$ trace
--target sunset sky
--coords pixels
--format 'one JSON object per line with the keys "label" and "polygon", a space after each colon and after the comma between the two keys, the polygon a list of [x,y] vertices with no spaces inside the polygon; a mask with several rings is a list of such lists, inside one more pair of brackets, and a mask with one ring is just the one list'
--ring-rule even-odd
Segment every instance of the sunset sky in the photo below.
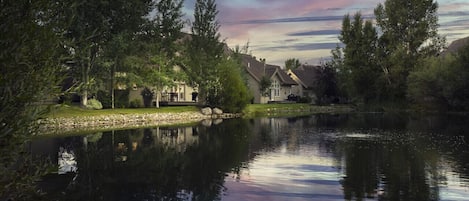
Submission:
{"label": "sunset sky", "polygon": [[[385,0],[217,0],[217,7],[219,11],[218,20],[221,26],[219,31],[228,44],[232,49],[236,45],[244,45],[249,41],[251,53],[258,58],[266,58],[267,63],[284,66],[284,61],[289,58],[298,58],[302,63],[317,64],[322,59],[330,58],[330,50],[334,48],[339,41],[337,37],[339,33],[343,16],[348,13],[352,15],[360,10],[363,16],[372,17],[374,8]],[[438,0],[439,11],[440,34],[446,36],[448,42],[461,38],[469,36],[469,0]],[[186,0],[184,6],[185,18],[192,19],[195,0]]]}

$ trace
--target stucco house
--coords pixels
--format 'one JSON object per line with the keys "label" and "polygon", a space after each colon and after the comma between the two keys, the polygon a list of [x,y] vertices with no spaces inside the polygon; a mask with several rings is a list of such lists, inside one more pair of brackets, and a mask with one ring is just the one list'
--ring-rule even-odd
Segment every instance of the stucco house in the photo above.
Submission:
{"label": "stucco house", "polygon": [[[193,93],[198,93],[198,90],[190,85],[184,81],[179,80],[175,80],[171,86],[163,86],[159,93],[155,91],[153,97],[151,101],[151,105],[155,107],[157,99],[161,105],[176,105],[180,104],[183,105],[192,104],[196,104],[199,98],[193,97]],[[129,101],[138,100],[144,106],[144,101],[142,95],[141,95],[144,88],[140,87],[138,88],[134,86],[129,93]],[[179,66],[174,66],[173,71],[177,72],[181,72],[184,70]]]}
{"label": "stucco house", "polygon": [[[247,73],[248,86],[253,95],[252,103],[261,103],[278,102],[282,102],[287,100],[289,95],[293,93],[298,84],[289,76],[278,66],[263,63],[263,62],[256,60],[256,58],[249,55],[242,55],[242,63]],[[261,87],[261,81],[264,76],[269,79],[272,85],[267,89],[266,93],[262,93],[260,89]]]}
{"label": "stucco house", "polygon": [[321,74],[320,66],[307,65],[303,65],[295,69],[291,69],[287,72],[289,76],[299,84],[299,87],[295,88],[295,89],[294,93],[299,95],[303,97],[311,97],[314,102],[317,98],[315,91],[318,79]]}

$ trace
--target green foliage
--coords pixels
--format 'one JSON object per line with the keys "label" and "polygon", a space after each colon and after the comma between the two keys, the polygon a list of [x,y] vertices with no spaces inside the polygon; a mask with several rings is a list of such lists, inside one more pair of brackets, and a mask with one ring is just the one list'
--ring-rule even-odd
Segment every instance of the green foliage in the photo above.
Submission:
{"label": "green foliage", "polygon": [[99,100],[95,99],[90,99],[89,98],[88,103],[86,106],[87,109],[98,110],[103,109],[103,106]]}
{"label": "green foliage", "polygon": [[127,90],[116,90],[115,92],[116,100],[115,107],[118,108],[124,108],[128,107],[129,101],[129,91]]}
{"label": "green foliage", "polygon": [[299,103],[308,103],[308,104],[312,102],[312,98],[308,96],[303,96],[302,98],[301,96],[298,102]]}
{"label": "green foliage", "polygon": [[223,78],[219,76],[220,69],[218,69],[224,56],[224,44],[220,40],[220,34],[218,33],[219,25],[216,19],[218,12],[216,5],[215,0],[197,0],[195,5],[194,18],[195,19],[192,25],[192,37],[189,43],[187,43],[187,60],[186,64],[188,67],[187,72],[191,81],[193,86],[198,86],[199,90],[199,96],[208,100],[207,104],[215,104],[219,101],[216,100],[221,86],[219,81]]}
{"label": "green foliage", "polygon": [[221,108],[225,111],[234,113],[241,112],[246,106],[249,102],[251,98],[251,93],[250,95],[249,90],[241,76],[242,70],[242,65],[236,61],[232,60],[225,59],[221,64],[220,70],[221,68],[220,76],[224,78],[221,81],[222,88],[220,94],[221,104]]}
{"label": "green foliage", "polygon": [[469,64],[469,46],[465,46],[455,55],[447,55],[442,57],[430,58],[423,63],[421,67],[410,73],[409,78],[409,85],[407,93],[410,100],[419,107],[423,109],[450,110],[469,110]]}
{"label": "green foliage", "polygon": [[383,72],[382,76],[386,84],[386,94],[388,94],[388,99],[392,99],[397,101],[404,100],[407,86],[407,78],[410,72],[413,71],[421,60],[429,56],[433,56],[441,50],[444,39],[438,35],[437,30],[438,28],[437,3],[432,0],[386,0],[383,4],[379,4],[375,10],[376,22],[382,33],[379,39],[379,47],[377,52],[379,64]]}
{"label": "green foliage", "polygon": [[289,58],[291,59],[287,59],[285,62],[285,67],[287,70],[294,69],[295,69],[301,66],[301,64],[299,60],[300,59],[293,58]]}
{"label": "green foliage", "polygon": [[146,87],[142,90],[141,94],[143,98],[145,108],[146,107],[151,107],[152,102],[155,92],[154,92],[150,89]]}
{"label": "green foliage", "polygon": [[105,91],[100,90],[100,91],[97,92],[97,101],[98,99],[101,103],[103,107],[103,109],[107,109],[112,108],[111,96]]}
{"label": "green foliage", "polygon": [[[344,56],[343,61],[337,61],[336,67],[343,85],[347,85],[347,94],[359,99],[359,102],[367,102],[377,97],[377,77],[379,79],[380,71],[375,54],[377,46],[377,34],[376,30],[373,26],[371,21],[364,22],[360,13],[355,13],[353,21],[350,19],[349,15],[346,15],[343,20],[341,34],[339,38],[346,46],[343,50]],[[337,50],[338,57],[341,51]]]}
{"label": "green foliage", "polygon": [[129,107],[132,108],[140,108],[144,105],[142,105],[140,100],[136,99],[135,99],[131,101],[130,100]]}
{"label": "green foliage", "polygon": [[339,95],[337,84],[337,74],[335,70],[336,69],[332,67],[330,63],[326,63],[326,64],[320,67],[319,72],[319,77],[318,77],[315,90],[317,98],[318,103],[321,104],[337,102]]}
{"label": "green foliage", "polygon": [[386,0],[383,4],[379,4],[375,10],[377,29],[373,26],[372,21],[363,21],[359,13],[355,14],[354,19],[350,19],[349,14],[344,17],[341,34],[339,38],[345,45],[342,51],[338,48],[332,52],[333,58],[329,65],[336,69],[337,73],[339,93],[358,103],[371,103],[388,102],[405,103],[408,84],[408,76],[424,59],[438,54],[444,46],[445,39],[437,34],[438,23],[437,12],[437,3],[432,0]]}
{"label": "green foliage", "polygon": [[[69,50],[70,56],[69,62],[71,68],[70,72],[81,84],[82,88],[78,92],[82,95],[81,104],[85,107],[90,89],[92,80],[101,78],[94,72],[102,72],[107,70],[106,68],[102,69],[99,63],[102,60],[101,55],[106,56],[112,55],[110,59],[116,66],[119,62],[117,58],[121,58],[123,52],[118,49],[124,49],[110,44],[117,36],[125,32],[130,33],[136,33],[141,32],[140,28],[147,18],[142,17],[147,15],[150,10],[150,0],[132,1],[118,0],[111,3],[107,1],[75,0],[73,1],[60,1],[56,2],[57,11],[55,19],[57,23],[56,29],[60,32],[64,33],[65,39],[63,42]],[[113,76],[114,71],[108,74]]]}
{"label": "green foliage", "polygon": [[42,175],[48,172],[46,161],[35,161],[27,149],[26,143],[37,131],[37,121],[44,112],[45,107],[37,107],[58,93],[58,86],[61,68],[60,61],[63,57],[63,48],[60,44],[59,37],[55,35],[49,16],[53,5],[49,1],[38,0],[36,1],[0,1],[0,114],[0,200],[36,200],[38,193],[34,182],[38,180]]}
{"label": "green foliage", "polygon": [[270,95],[270,91],[269,90],[271,86],[272,83],[271,82],[270,78],[266,76],[262,76],[262,77],[259,84],[260,86],[259,85],[259,90],[262,96],[267,97]]}

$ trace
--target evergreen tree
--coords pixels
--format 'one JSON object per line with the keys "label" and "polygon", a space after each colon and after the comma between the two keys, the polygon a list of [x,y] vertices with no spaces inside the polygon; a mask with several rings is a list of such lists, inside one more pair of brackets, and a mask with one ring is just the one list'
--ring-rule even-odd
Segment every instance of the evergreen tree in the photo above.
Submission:
{"label": "evergreen tree", "polygon": [[192,39],[188,44],[188,61],[187,65],[189,66],[188,73],[193,84],[198,86],[199,90],[199,95],[207,100],[207,104],[211,105],[215,105],[219,104],[216,97],[221,87],[218,67],[222,60],[224,52],[224,45],[220,40],[220,34],[218,33],[219,25],[218,21],[216,19],[218,12],[216,5],[215,0],[196,0],[194,16],[195,19],[192,25]]}

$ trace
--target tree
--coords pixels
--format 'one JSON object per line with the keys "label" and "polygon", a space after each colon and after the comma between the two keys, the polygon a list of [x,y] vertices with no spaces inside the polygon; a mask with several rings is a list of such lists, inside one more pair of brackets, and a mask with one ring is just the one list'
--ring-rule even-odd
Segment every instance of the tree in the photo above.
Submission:
{"label": "tree", "polygon": [[469,92],[468,88],[469,84],[469,46],[466,46],[460,49],[457,54],[454,55],[450,54],[439,57],[431,57],[424,60],[420,66],[409,74],[407,94],[408,98],[417,106],[422,109],[449,110],[469,110]]}
{"label": "tree", "polygon": [[221,62],[224,55],[224,44],[220,40],[220,34],[218,33],[219,25],[218,21],[216,19],[218,12],[216,5],[215,0],[197,0],[195,5],[194,18],[195,19],[192,25],[192,38],[188,44],[188,60],[186,65],[189,67],[187,72],[194,86],[198,86],[200,96],[207,99],[207,104],[211,105],[215,105],[217,101],[215,98],[221,87],[218,67]]}
{"label": "tree", "polygon": [[286,70],[292,70],[297,68],[301,66],[301,64],[299,60],[300,59],[291,58],[289,60],[288,58],[285,62],[285,66]]}
{"label": "tree", "polygon": [[[341,80],[351,87],[347,87],[348,93],[352,96],[359,99],[360,102],[366,103],[377,97],[377,78],[379,78],[380,72],[377,62],[376,54],[377,42],[377,34],[376,30],[373,26],[371,21],[364,21],[360,13],[355,13],[353,21],[352,22],[349,15],[344,16],[341,33],[339,37],[340,41],[345,44],[343,51],[344,56],[343,63],[337,66],[341,69],[338,70]],[[340,56],[341,51],[337,51],[337,56]]]}
{"label": "tree", "polygon": [[229,59],[225,58],[220,64],[220,77],[224,77],[221,80],[221,90],[219,94],[220,103],[220,107],[225,111],[235,113],[242,112],[251,99],[251,95],[247,86],[243,79],[242,73],[243,71],[242,69],[243,67],[240,60],[233,59]]}
{"label": "tree", "polygon": [[184,1],[180,0],[176,1],[172,0],[161,0],[156,3],[156,18],[153,23],[156,25],[156,42],[157,58],[153,58],[158,61],[158,73],[152,73],[157,76],[158,80],[153,86],[156,86],[156,107],[159,108],[159,97],[158,95],[163,86],[168,86],[174,79],[175,72],[173,72],[173,68],[176,64],[176,53],[180,50],[177,46],[177,41],[182,37],[181,31],[184,25],[182,18],[183,16],[181,9]]}
{"label": "tree", "polygon": [[38,192],[34,184],[46,171],[43,161],[33,161],[32,156],[28,152],[26,144],[32,135],[37,134],[37,119],[48,109],[40,104],[58,94],[58,82],[60,78],[62,55],[64,51],[63,47],[60,43],[60,37],[56,34],[50,16],[55,4],[45,0],[36,1],[0,1],[0,133],[0,200],[35,200]]}
{"label": "tree", "polygon": [[384,5],[380,3],[375,10],[376,22],[382,33],[379,39],[378,60],[384,74],[391,97],[395,97],[398,99],[404,99],[407,86],[406,81],[409,74],[416,66],[420,60],[430,55],[426,54],[435,54],[441,50],[444,39],[438,35],[437,31],[438,27],[438,19],[437,12],[438,4],[432,0],[385,0]]}
{"label": "tree", "polygon": [[97,67],[98,57],[103,53],[105,44],[113,38],[117,34],[127,31],[130,33],[138,32],[144,19],[143,16],[147,15],[149,11],[150,0],[143,0],[131,2],[123,0],[115,1],[111,3],[107,1],[98,1],[82,0],[66,1],[58,0],[55,4],[61,7],[61,12],[57,15],[62,24],[61,30],[67,38],[66,45],[69,49],[73,62],[73,71],[75,76],[81,83],[79,89],[81,96],[81,105],[86,107],[89,91],[92,87],[92,81],[97,77],[90,73]]}

